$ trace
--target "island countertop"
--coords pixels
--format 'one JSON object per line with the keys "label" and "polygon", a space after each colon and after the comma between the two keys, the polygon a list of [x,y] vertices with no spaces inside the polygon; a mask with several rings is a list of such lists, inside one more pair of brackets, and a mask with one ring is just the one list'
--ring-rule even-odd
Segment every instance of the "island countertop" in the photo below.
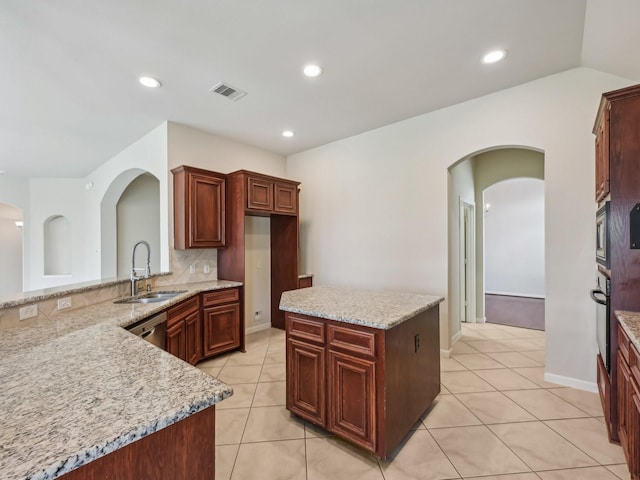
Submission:
{"label": "island countertop", "polygon": [[280,309],[284,311],[303,314],[348,323],[386,330],[391,328],[423,311],[427,310],[443,301],[444,297],[421,294],[390,291],[365,290],[352,288],[329,286],[315,286],[313,287],[283,292],[280,303]]}
{"label": "island countertop", "polygon": [[114,304],[112,300],[58,315],[53,319],[42,320],[27,327],[10,329],[0,333],[0,413],[0,480],[36,479],[52,479],[198,412],[232,395],[233,390],[223,383],[121,328],[163,310],[200,292],[240,286],[237,282],[213,281],[172,287],[186,292],[166,302],[151,304]]}

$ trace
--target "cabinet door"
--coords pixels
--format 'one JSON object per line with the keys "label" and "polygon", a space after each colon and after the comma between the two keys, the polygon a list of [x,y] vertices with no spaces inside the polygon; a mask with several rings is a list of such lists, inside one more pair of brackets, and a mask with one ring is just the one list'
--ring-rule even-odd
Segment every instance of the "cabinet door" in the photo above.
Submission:
{"label": "cabinet door", "polygon": [[185,343],[186,331],[184,321],[180,321],[167,330],[166,335],[166,351],[179,358],[186,361],[186,352]]}
{"label": "cabinet door", "polygon": [[326,426],[325,371],[325,348],[290,339],[287,344],[287,408],[299,416],[317,425]]}
{"label": "cabinet door", "polygon": [[298,283],[298,288],[305,288],[312,287],[312,277],[305,277],[303,278],[299,278]]}
{"label": "cabinet door", "polygon": [[617,400],[618,422],[618,430],[620,442],[628,462],[626,463],[630,464],[629,445],[629,418],[630,406],[632,402],[632,396],[631,375],[630,370],[621,352],[618,350],[617,361]]}
{"label": "cabinet door", "polygon": [[603,113],[602,121],[597,131],[595,145],[596,169],[596,202],[603,200],[609,194],[610,188],[610,174],[609,151],[609,128],[610,110],[606,109]]}
{"label": "cabinet door", "polygon": [[200,313],[199,311],[195,311],[186,317],[185,322],[185,335],[186,361],[191,364],[194,365],[200,360],[202,343]]}
{"label": "cabinet door", "polygon": [[272,212],[274,209],[274,185],[272,181],[255,177],[248,177],[247,208],[253,210],[258,210],[268,212]]}
{"label": "cabinet door", "polygon": [[276,182],[274,187],[275,191],[275,202],[274,209],[275,213],[297,215],[297,187],[298,186],[286,183]]}
{"label": "cabinet door", "polygon": [[207,308],[203,310],[204,336],[204,347],[203,356],[206,357],[231,350],[240,346],[240,313],[239,304],[231,304]]}
{"label": "cabinet door", "polygon": [[377,446],[376,417],[375,368],[375,362],[329,350],[329,398],[328,403],[329,407],[328,430],[345,437],[370,450],[375,451]]}
{"label": "cabinet door", "polygon": [[189,237],[188,248],[216,248],[225,246],[225,187],[223,179],[198,175],[189,175],[190,200],[189,219]]}

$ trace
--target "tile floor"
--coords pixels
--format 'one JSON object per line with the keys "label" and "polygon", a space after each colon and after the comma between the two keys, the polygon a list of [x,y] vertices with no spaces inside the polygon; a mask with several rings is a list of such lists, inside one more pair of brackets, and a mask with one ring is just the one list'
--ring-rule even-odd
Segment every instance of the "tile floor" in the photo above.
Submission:
{"label": "tile floor", "polygon": [[544,332],[492,324],[464,324],[462,339],[455,344],[451,358],[441,358],[441,394],[392,458],[383,461],[291,415],[285,408],[285,363],[284,332],[272,329],[247,336],[247,353],[237,352],[199,364],[199,368],[233,386],[235,395],[217,405],[216,417],[216,480],[348,480],[470,479],[499,480],[612,480],[629,478],[621,448],[608,443],[598,395],[544,382]]}

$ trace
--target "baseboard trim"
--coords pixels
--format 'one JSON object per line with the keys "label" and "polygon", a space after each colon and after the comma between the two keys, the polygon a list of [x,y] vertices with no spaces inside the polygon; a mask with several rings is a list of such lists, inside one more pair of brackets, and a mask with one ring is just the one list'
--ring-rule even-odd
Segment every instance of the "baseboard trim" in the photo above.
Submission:
{"label": "baseboard trim", "polygon": [[486,323],[486,317],[478,317],[475,319],[475,323]]}
{"label": "baseboard trim", "polygon": [[486,296],[487,295],[508,296],[517,297],[530,298],[541,299],[545,299],[545,295],[526,294],[522,293],[504,292],[485,291]]}
{"label": "baseboard trim", "polygon": [[588,392],[596,393],[598,392],[597,383],[595,382],[590,382],[578,379],[545,372],[544,376],[544,380],[548,382],[557,384],[581,390],[590,391]]}
{"label": "baseboard trim", "polygon": [[254,333],[271,328],[271,326],[270,322],[265,322],[245,329],[245,334],[250,334]]}
{"label": "baseboard trim", "polygon": [[[451,338],[451,345],[453,346],[461,337],[463,332],[459,331],[458,330]],[[449,358],[451,357],[452,349],[453,348],[448,348],[450,349],[440,349],[440,354],[442,357]]]}

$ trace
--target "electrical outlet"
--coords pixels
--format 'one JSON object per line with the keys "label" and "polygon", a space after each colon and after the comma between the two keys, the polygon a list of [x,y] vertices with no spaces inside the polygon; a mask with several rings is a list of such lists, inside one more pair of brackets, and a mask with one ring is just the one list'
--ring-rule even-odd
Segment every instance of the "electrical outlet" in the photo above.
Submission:
{"label": "electrical outlet", "polygon": [[19,316],[20,320],[23,320],[37,316],[38,310],[37,305],[29,305],[19,309]]}
{"label": "electrical outlet", "polygon": [[210,266],[207,264],[205,264],[203,268],[204,273],[206,274],[210,273]]}
{"label": "electrical outlet", "polygon": [[189,267],[189,273],[192,273],[190,274],[196,273],[196,268],[195,264],[191,264]]}
{"label": "electrical outlet", "polygon": [[255,322],[258,323],[262,321],[262,318],[261,311],[256,311],[255,314]]}
{"label": "electrical outlet", "polygon": [[57,309],[59,310],[71,308],[72,303],[71,301],[71,297],[64,297],[66,298],[58,299],[57,302]]}

